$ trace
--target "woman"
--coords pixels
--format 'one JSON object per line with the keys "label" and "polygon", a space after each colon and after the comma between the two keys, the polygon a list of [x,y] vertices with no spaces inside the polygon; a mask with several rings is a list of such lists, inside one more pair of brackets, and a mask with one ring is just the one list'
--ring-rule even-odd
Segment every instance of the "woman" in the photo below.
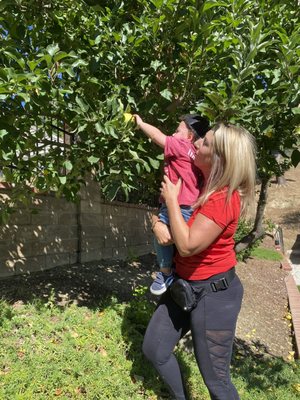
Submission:
{"label": "woman", "polygon": [[240,215],[245,215],[247,208],[254,200],[256,171],[255,160],[255,140],[245,129],[228,124],[220,123],[206,133],[205,137],[195,142],[196,152],[195,165],[201,170],[204,180],[204,186],[200,197],[194,207],[195,211],[187,224],[182,217],[177,200],[180,187],[180,181],[174,186],[166,176],[162,185],[161,192],[168,208],[170,221],[171,237],[166,226],[159,222],[155,221],[154,232],[161,244],[168,244],[172,238],[178,251],[175,257],[176,275],[189,283],[197,294],[197,303],[190,312],[183,310],[172,292],[172,286],[162,297],[148,325],[143,344],[143,352],[153,364],[177,400],[186,400],[187,396],[184,383],[177,360],[173,353],[174,348],[180,339],[191,329],[195,355],[201,374],[212,399],[223,400],[235,400],[240,398],[230,379],[230,364],[236,323],[243,295],[243,288],[234,268],[236,261],[234,249],[234,236]]}

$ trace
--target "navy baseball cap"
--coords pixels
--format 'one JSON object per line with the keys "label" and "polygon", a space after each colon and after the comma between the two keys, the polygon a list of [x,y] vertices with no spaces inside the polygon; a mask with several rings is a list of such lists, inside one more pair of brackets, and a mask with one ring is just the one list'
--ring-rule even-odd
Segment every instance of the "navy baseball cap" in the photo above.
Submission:
{"label": "navy baseball cap", "polygon": [[198,114],[186,114],[188,115],[183,115],[180,119],[185,122],[188,128],[194,133],[197,138],[202,138],[205,136],[206,132],[210,130],[210,126],[209,121],[207,118],[202,116]]}

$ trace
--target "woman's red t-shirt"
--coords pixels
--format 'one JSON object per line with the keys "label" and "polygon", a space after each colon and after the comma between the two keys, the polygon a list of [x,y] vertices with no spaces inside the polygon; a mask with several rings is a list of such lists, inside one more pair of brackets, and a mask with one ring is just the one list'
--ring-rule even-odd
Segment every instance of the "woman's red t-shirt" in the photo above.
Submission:
{"label": "woman's red t-shirt", "polygon": [[234,248],[234,236],[238,223],[240,212],[240,197],[238,191],[234,191],[228,203],[226,200],[227,194],[227,189],[214,193],[211,195],[204,205],[195,210],[188,222],[188,226],[192,225],[198,213],[202,214],[216,223],[223,230],[219,237],[205,250],[198,254],[187,257],[181,257],[178,252],[175,257],[176,273],[182,278],[188,280],[203,280],[220,273],[225,272],[233,267],[237,263]]}

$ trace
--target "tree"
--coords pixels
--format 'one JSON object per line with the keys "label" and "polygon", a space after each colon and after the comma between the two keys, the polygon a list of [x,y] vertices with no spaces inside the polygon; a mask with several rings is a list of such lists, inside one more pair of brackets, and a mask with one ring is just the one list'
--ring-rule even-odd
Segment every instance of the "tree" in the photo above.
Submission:
{"label": "tree", "polygon": [[[215,119],[222,118],[242,124],[256,136],[258,147],[258,173],[261,186],[254,226],[251,232],[235,247],[238,252],[264,234],[262,221],[267,200],[267,190],[272,175],[281,176],[292,164],[296,166],[299,161],[298,139],[299,113],[299,14],[296,2],[283,3],[279,1],[262,1],[258,3],[250,1],[232,1],[220,7],[220,2],[210,2],[211,12],[210,30],[206,50],[210,50],[211,58],[214,68],[210,73],[210,79],[205,84],[205,99],[197,107]],[[284,157],[284,163],[278,164],[273,154],[274,149]]]}
{"label": "tree", "polygon": [[[299,126],[299,23],[297,1],[262,0],[258,2],[253,0],[168,0],[108,1],[4,0],[0,6],[1,47],[0,98],[0,163],[6,180],[15,185],[15,198],[26,198],[28,194],[28,182],[40,190],[55,189],[57,193],[74,200],[86,173],[91,171],[101,183],[102,190],[112,199],[120,189],[128,194],[145,181],[149,189],[156,192],[161,158],[156,149],[128,124],[124,123],[123,112],[136,111],[165,130],[171,132],[179,115],[190,111],[202,111],[211,119],[212,123],[221,118],[244,125],[255,135],[258,145],[258,171],[261,182],[261,192],[254,229],[251,234],[254,239],[262,234],[262,220],[268,184],[271,177],[298,163],[300,156],[298,148]],[[65,150],[48,143],[56,125],[62,134],[66,123],[72,140]],[[278,164],[272,154],[273,149],[281,152],[285,162]],[[38,146],[44,146],[48,152],[37,151]],[[35,135],[29,132],[35,126]]]}

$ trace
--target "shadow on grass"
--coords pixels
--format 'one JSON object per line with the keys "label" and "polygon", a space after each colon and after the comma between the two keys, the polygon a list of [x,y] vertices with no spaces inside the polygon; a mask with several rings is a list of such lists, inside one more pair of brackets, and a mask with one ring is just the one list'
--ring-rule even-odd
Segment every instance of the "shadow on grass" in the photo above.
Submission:
{"label": "shadow on grass", "polygon": [[[141,298],[132,298],[133,289],[142,286],[148,287],[152,281],[151,274],[155,269],[155,256],[151,254],[140,258],[137,262],[106,261],[96,262],[56,268],[50,270],[24,275],[17,276],[0,280],[0,297],[10,303],[20,302],[31,303],[37,300],[46,303],[50,299],[58,305],[63,306],[73,303],[95,309],[100,306],[105,307],[104,299],[113,296],[117,302],[128,302],[122,322],[122,334],[128,346],[127,356],[132,362],[131,376],[133,380],[141,381],[139,387],[146,391],[154,392],[159,399],[170,399],[167,388],[162,383],[153,367],[144,358],[141,348],[144,334],[146,327],[155,307],[152,296],[148,292]],[[254,389],[265,391],[271,386],[276,387],[287,385],[290,380],[291,367],[281,359],[268,354],[267,348],[262,343],[249,343],[238,338],[235,343],[232,367],[232,376],[237,380],[242,379],[248,390]],[[185,351],[192,351],[189,334],[181,344],[181,349],[178,353],[179,361],[188,381],[191,374],[191,370],[183,355]],[[108,301],[107,306],[111,305]]]}
{"label": "shadow on grass", "polygon": [[[144,391],[143,395],[147,398],[146,396],[154,392],[159,400],[166,400],[173,399],[167,387],[159,377],[158,374],[152,365],[144,356],[142,352],[142,345],[145,332],[150,319],[156,307],[156,302],[150,300],[144,295],[140,293],[128,305],[125,312],[122,324],[122,334],[124,339],[128,344],[128,350],[127,357],[132,363],[131,376],[133,380],[140,381]],[[180,352],[176,352],[176,356],[183,371],[185,377],[188,379],[191,374],[191,369],[181,356]]]}
{"label": "shadow on grass", "polygon": [[[270,388],[274,389],[279,388],[286,387],[287,391],[290,391],[292,385],[298,383],[298,378],[300,375],[300,363],[289,363],[279,357],[272,355],[264,344],[258,341],[251,341],[247,342],[239,338],[235,338],[233,349],[233,353],[231,365],[231,373],[232,379],[238,387],[241,381],[249,394],[252,391],[256,393],[259,391],[266,394]],[[190,331],[181,341],[180,347],[183,352],[193,353],[193,346]],[[186,373],[186,364],[183,369],[185,376],[189,379],[189,373]],[[274,393],[271,393],[269,398],[273,400]],[[199,378],[200,379],[200,371]]]}
{"label": "shadow on grass", "polygon": [[248,343],[241,339],[236,338],[235,340],[232,364],[232,376],[243,380],[246,384],[246,388],[249,390],[253,389],[265,392],[270,388],[278,388],[286,386],[288,389],[293,379],[291,375],[293,367],[299,372],[299,364],[294,364],[288,363],[279,357],[276,357],[269,353],[268,349],[265,345],[258,341],[253,341]]}
{"label": "shadow on grass", "polygon": [[23,303],[35,304],[37,308],[50,301],[62,308],[74,303],[80,306],[85,306],[92,310],[98,309],[102,310],[124,302],[128,303],[124,313],[124,319],[122,323],[122,333],[125,341],[128,345],[127,358],[132,361],[132,368],[130,372],[132,380],[137,382],[144,392],[148,389],[157,394],[159,399],[170,399],[168,390],[159,379],[155,370],[145,359],[142,353],[142,343],[145,330],[155,306],[153,297],[147,289],[141,301],[133,297],[134,290],[139,287],[149,287],[152,282],[151,272],[155,271],[156,259],[155,254],[150,254],[140,257],[137,261],[105,260],[69,266],[57,267],[49,270],[14,276],[0,280],[0,298],[12,304]]}
{"label": "shadow on grass", "polygon": [[[155,255],[150,254],[140,257],[138,261],[127,262],[116,260],[107,260],[54,268],[49,270],[20,275],[0,280],[0,298],[12,304],[20,302],[35,304],[37,308],[49,301],[59,306],[64,307],[74,303],[80,306],[85,306],[92,310],[98,309],[103,310],[124,302],[128,303],[125,308],[121,329],[123,337],[128,346],[127,357],[132,363],[132,367],[130,373],[132,381],[137,383],[140,391],[155,393],[160,400],[171,399],[169,392],[150,363],[144,357],[142,351],[143,337],[148,323],[155,308],[155,299],[148,289],[152,281],[151,273],[155,271],[156,259]],[[147,288],[141,297],[134,297],[132,292],[141,287]],[[189,367],[185,365],[185,371],[189,372]]]}
{"label": "shadow on grass", "polygon": [[57,304],[63,306],[73,303],[83,306],[94,308],[100,303],[102,299],[113,296],[120,302],[127,301],[132,298],[132,292],[137,286],[144,285],[148,286],[152,281],[151,274],[155,269],[155,254],[149,254],[142,257],[137,261],[133,261],[129,262],[117,260],[106,260],[68,266],[61,266],[48,270],[14,276],[0,280],[0,297],[8,302],[13,303],[20,301],[24,303],[31,302],[35,300],[47,302],[50,297]]}

